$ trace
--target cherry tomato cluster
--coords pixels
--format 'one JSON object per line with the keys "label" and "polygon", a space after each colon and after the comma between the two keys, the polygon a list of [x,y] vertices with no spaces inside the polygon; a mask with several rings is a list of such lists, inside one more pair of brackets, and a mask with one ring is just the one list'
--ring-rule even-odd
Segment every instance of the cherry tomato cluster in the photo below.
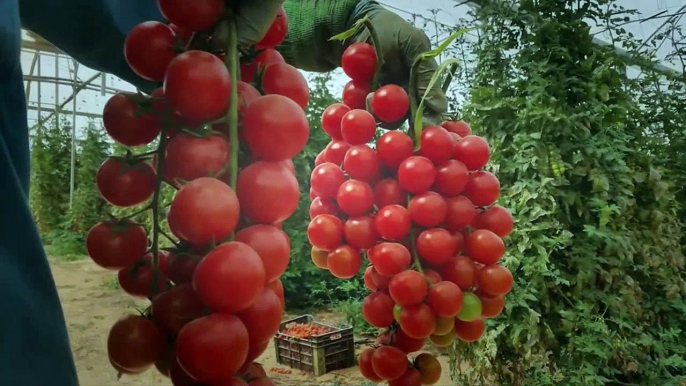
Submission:
{"label": "cherry tomato cluster", "polygon": [[281,332],[283,335],[295,337],[303,339],[308,339],[312,337],[322,335],[334,331],[332,328],[325,326],[313,323],[293,323],[286,326],[286,329]]}
{"label": "cherry tomato cluster", "polygon": [[[110,363],[121,373],[138,375],[154,365],[177,386],[273,386],[262,367],[252,362],[264,351],[279,328],[284,307],[283,288],[279,279],[288,266],[291,242],[279,224],[291,216],[298,206],[299,188],[291,158],[301,151],[309,137],[309,125],[303,109],[309,100],[309,90],[302,74],[282,61],[267,63],[259,58],[278,55],[274,49],[286,36],[288,18],[282,8],[261,42],[241,50],[242,81],[221,60],[237,53],[220,31],[229,31],[225,0],[158,0],[158,7],[171,24],[149,21],[134,27],[125,41],[125,57],[133,72],[146,79],[164,84],[150,95],[119,92],[108,101],[103,114],[105,129],[114,140],[129,148],[147,145],[158,139],[157,151],[136,155],[133,148],[125,156],[108,158],[97,171],[97,186],[102,197],[113,206],[128,207],[147,203],[143,211],[152,210],[154,223],[150,245],[146,228],[129,218],[113,218],[96,224],[87,235],[87,251],[99,266],[118,272],[119,285],[131,296],[150,300],[152,305],[139,315],[125,316],[113,325],[107,341]],[[171,203],[163,204],[160,198],[162,183],[177,189]],[[159,236],[167,237],[175,246],[166,251],[159,248]],[[159,217],[166,212],[170,236],[161,229]],[[231,94],[239,97],[231,104]]]}
{"label": "cherry tomato cluster", "polygon": [[406,355],[420,350],[428,339],[437,347],[448,347],[458,338],[468,343],[480,339],[485,329],[484,319],[499,316],[504,306],[504,297],[513,287],[513,276],[507,268],[498,264],[505,251],[503,239],[513,229],[513,219],[508,210],[496,204],[500,191],[499,179],[484,169],[490,158],[490,147],[484,139],[471,133],[469,125],[462,121],[446,121],[440,126],[429,126],[422,131],[418,145],[403,131],[387,131],[375,140],[378,123],[399,121],[407,116],[410,102],[406,91],[397,85],[385,85],[373,93],[370,112],[362,107],[366,94],[352,98],[352,89],[363,89],[371,78],[376,62],[372,45],[358,42],[343,53],[343,69],[353,79],[343,92],[343,103],[332,104],[323,113],[322,126],[332,140],[318,156],[311,176],[309,240],[313,247],[311,257],[315,264],[341,279],[350,279],[360,272],[365,254],[371,264],[364,272],[364,281],[372,292],[363,303],[363,317],[373,326],[385,329],[379,340],[381,347],[366,349],[359,358],[360,369],[365,377],[375,382],[388,381],[390,385],[411,385],[432,384],[438,381],[441,370],[437,360],[425,354],[418,356],[410,366]]}

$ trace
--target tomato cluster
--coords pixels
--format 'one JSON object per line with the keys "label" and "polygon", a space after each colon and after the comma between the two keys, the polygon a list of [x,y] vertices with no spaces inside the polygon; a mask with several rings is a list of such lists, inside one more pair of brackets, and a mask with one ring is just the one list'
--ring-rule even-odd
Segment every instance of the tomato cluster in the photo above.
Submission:
{"label": "tomato cluster", "polygon": [[[468,343],[479,339],[485,330],[484,319],[498,316],[504,308],[504,297],[513,287],[513,276],[507,268],[498,264],[505,251],[503,239],[513,229],[513,219],[508,210],[496,204],[500,191],[499,181],[492,173],[482,170],[490,159],[490,147],[483,138],[472,134],[470,126],[462,121],[446,121],[440,126],[430,126],[422,130],[419,144],[402,131],[387,131],[376,138],[377,124],[395,122],[408,115],[409,99],[405,90],[396,85],[386,85],[375,91],[371,99],[371,112],[364,108],[366,87],[376,64],[372,45],[357,42],[343,54],[343,70],[354,79],[343,90],[343,103],[332,104],[323,113],[322,126],[332,140],[318,156],[311,176],[309,240],[313,247],[311,256],[314,263],[340,279],[350,279],[360,272],[365,254],[370,264],[364,272],[364,281],[372,292],[363,302],[363,316],[369,324],[384,330],[379,340],[381,347],[366,349],[359,358],[360,370],[365,377],[375,382],[388,381],[390,385],[434,384],[440,377],[440,363],[428,354],[419,355],[410,366],[406,355],[421,350],[427,339],[437,347],[448,347],[458,338]],[[354,88],[364,90],[352,98]]]}
{"label": "tomato cluster", "polygon": [[[280,278],[288,266],[291,242],[279,223],[291,216],[298,206],[299,188],[291,159],[304,148],[310,133],[304,110],[310,96],[303,74],[283,62],[266,62],[260,58],[278,56],[274,49],[285,37],[288,19],[282,8],[264,38],[241,57],[242,81],[232,75],[222,59],[237,52],[236,47],[218,47],[222,26],[227,23],[223,0],[157,0],[161,12],[172,24],[145,22],[133,28],[125,42],[126,61],[135,73],[148,80],[164,82],[162,87],[150,94],[117,93],[106,104],[103,115],[105,128],[114,141],[131,148],[159,141],[156,152],[108,158],[97,171],[97,186],[102,197],[113,206],[126,207],[147,203],[144,210],[152,210],[154,223],[149,243],[146,228],[129,218],[105,220],[95,225],[87,235],[87,251],[99,266],[118,272],[120,287],[131,296],[150,300],[152,305],[139,315],[125,316],[113,325],[107,341],[110,363],[120,373],[139,374],[154,366],[176,386],[274,385],[260,365],[252,362],[263,353],[280,326],[284,306],[283,289]],[[163,183],[177,190],[166,212],[170,236],[161,229],[159,216],[166,206],[159,196]],[[159,236],[168,237],[175,246],[165,251],[159,247]],[[231,94],[239,97],[231,104]]]}
{"label": "tomato cluster", "polygon": [[283,335],[295,337],[303,339],[308,339],[314,336],[318,336],[330,332],[334,331],[332,328],[318,324],[312,323],[293,323],[286,326],[286,328],[282,332]]}

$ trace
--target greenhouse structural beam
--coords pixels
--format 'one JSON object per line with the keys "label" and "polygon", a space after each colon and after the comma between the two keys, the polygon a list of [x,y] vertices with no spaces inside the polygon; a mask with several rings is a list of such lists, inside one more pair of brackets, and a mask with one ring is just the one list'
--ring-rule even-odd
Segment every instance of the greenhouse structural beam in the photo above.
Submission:
{"label": "greenhouse structural beam", "polygon": [[[89,118],[98,119],[102,117],[102,115],[101,114],[91,113],[76,111],[76,116],[86,117]],[[29,105],[28,110],[33,111],[39,111],[38,107],[36,106],[30,106]],[[67,110],[62,110],[60,111],[66,114],[73,114],[73,111]],[[44,112],[48,111],[52,112],[55,110],[47,110],[44,105],[40,110]],[[48,122],[47,121],[47,119],[41,119],[42,123]],[[38,123],[35,124],[38,125]]]}

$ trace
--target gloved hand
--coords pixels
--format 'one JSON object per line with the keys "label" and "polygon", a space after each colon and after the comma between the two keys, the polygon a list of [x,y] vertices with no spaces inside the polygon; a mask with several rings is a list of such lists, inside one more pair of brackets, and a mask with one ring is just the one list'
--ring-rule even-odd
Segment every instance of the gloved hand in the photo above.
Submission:
{"label": "gloved hand", "polygon": [[[394,13],[386,9],[373,0],[286,0],[284,5],[289,19],[289,32],[284,43],[277,48],[289,63],[303,70],[318,72],[327,72],[339,67],[342,53],[352,43],[362,41],[371,42],[368,31],[363,28],[353,37],[343,42],[328,40],[333,36],[350,29],[356,21],[368,16],[379,38],[383,56],[380,81],[382,85],[392,83],[407,88],[409,84],[410,69],[418,55],[431,49],[431,44],[425,33]],[[441,115],[447,111],[447,100],[438,83],[432,89],[425,102],[425,124],[440,124],[442,120]],[[418,81],[418,100],[422,97],[437,66],[435,60],[424,60],[419,68]]]}

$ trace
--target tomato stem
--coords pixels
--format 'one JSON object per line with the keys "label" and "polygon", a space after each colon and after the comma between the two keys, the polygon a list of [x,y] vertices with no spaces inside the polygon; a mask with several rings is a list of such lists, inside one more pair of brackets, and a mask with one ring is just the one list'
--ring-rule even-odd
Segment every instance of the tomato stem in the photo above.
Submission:
{"label": "tomato stem", "polygon": [[411,123],[408,129],[408,133],[414,129],[414,137],[416,144],[414,145],[418,145],[419,138],[421,138],[421,130],[417,131],[417,127],[411,124],[415,122],[416,115],[422,113],[418,111],[419,108],[417,99],[418,93],[418,82],[419,66],[423,59],[420,54],[415,60],[412,65],[410,70],[409,91],[410,100],[411,118]]}
{"label": "tomato stem", "polygon": [[231,148],[230,171],[230,179],[229,183],[232,189],[236,190],[236,184],[238,168],[238,153],[239,149],[238,128],[238,92],[237,88],[238,78],[238,41],[237,37],[236,24],[234,18],[229,18],[229,41],[225,58],[225,63],[229,71],[231,79],[231,92],[229,109],[227,115],[227,123],[229,127],[230,142]]}
{"label": "tomato stem", "polygon": [[364,17],[362,21],[366,29],[369,31],[372,42],[377,58],[377,64],[374,76],[371,84],[370,85],[370,91],[372,92],[376,90],[379,86],[379,80],[383,63],[383,53],[381,49],[380,39],[371,21],[368,17]]}

